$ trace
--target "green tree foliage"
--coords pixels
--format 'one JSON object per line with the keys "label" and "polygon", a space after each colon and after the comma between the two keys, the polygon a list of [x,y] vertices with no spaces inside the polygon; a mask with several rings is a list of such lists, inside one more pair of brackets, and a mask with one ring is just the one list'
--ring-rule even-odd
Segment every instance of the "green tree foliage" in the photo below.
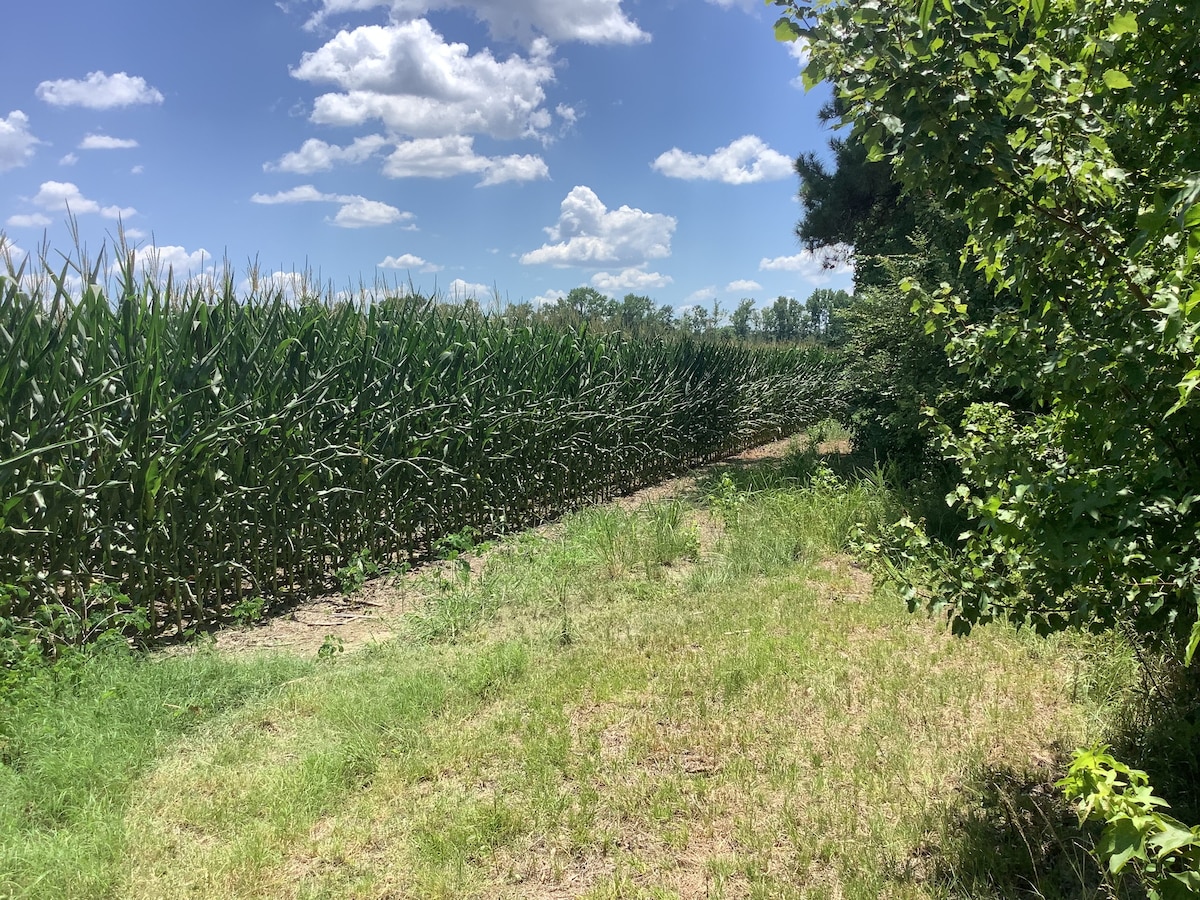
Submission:
{"label": "green tree foliage", "polygon": [[[911,253],[910,236],[917,231],[914,198],[904,192],[885,163],[867,161],[867,152],[861,141],[851,136],[831,138],[828,149],[835,163],[831,169],[817,153],[801,154],[793,165],[800,180],[799,196],[804,207],[804,214],[796,227],[796,235],[808,250],[819,253],[832,262],[851,253],[859,265],[856,275],[856,287],[868,287],[880,280],[890,281],[889,273],[878,268],[878,258]],[[836,101],[821,109],[819,119],[824,124],[836,123],[844,112],[844,106]]]}
{"label": "green tree foliage", "polygon": [[[962,480],[950,498],[972,521],[955,552],[933,542],[911,521],[906,549],[936,572],[930,605],[950,611],[957,631],[1003,616],[1049,633],[1072,626],[1123,627],[1192,661],[1200,641],[1200,451],[1200,403],[1193,397],[1200,378],[1200,279],[1200,7],[1192,0],[1001,0],[864,0],[852,4],[769,0],[784,9],[776,35],[807,40],[812,54],[805,81],[830,80],[869,162],[887,161],[901,186],[960,212],[968,231],[962,259],[987,279],[1000,301],[984,315],[955,284],[912,277],[904,285],[931,329],[944,335],[953,361],[980,383],[1025,397],[1024,405],[977,401],[958,417],[941,408],[943,450],[961,468]],[[1085,810],[1109,823],[1098,848],[1114,871],[1138,859],[1152,898],[1200,894],[1200,860],[1193,851],[1199,832],[1157,815],[1146,777],[1108,759],[1083,771],[1078,758],[1068,785]]]}
{"label": "green tree foliage", "polygon": [[852,300],[851,295],[844,291],[816,288],[805,302],[801,329],[802,335],[816,341],[834,346],[842,344],[847,336],[842,314],[850,305]]}
{"label": "green tree foliage", "polygon": [[984,384],[1024,393],[1028,409],[995,402],[971,405],[963,419],[944,421],[944,446],[964,472],[955,500],[975,523],[937,593],[963,628],[1005,615],[1047,631],[1074,625],[1129,623],[1148,637],[1175,635],[1194,651],[1200,632],[1193,628],[1200,596],[1200,457],[1193,438],[1200,426],[1192,393],[1200,377],[1200,299],[1194,263],[1200,244],[1200,46],[1200,8],[1181,0],[1073,3],[1018,0],[992,4],[898,0],[820,5],[817,13],[787,0],[779,31],[807,37],[812,55],[807,81],[831,80],[869,160],[889,160],[901,186],[927,192],[947,209],[960,209],[969,231],[965,258],[1013,301],[973,319],[965,298],[951,286],[909,281],[910,295],[947,339],[954,360]]}
{"label": "green tree foliage", "polygon": [[[979,277],[960,271],[960,257],[968,230],[920,185],[901,186],[885,160],[869,161],[865,144],[853,133],[829,141],[832,168],[816,153],[801,155],[795,162],[805,211],[795,230],[805,247],[832,262],[849,257],[855,264],[855,294],[832,319],[831,343],[845,348],[841,388],[842,404],[857,452],[898,465],[902,471],[915,477],[944,476],[945,465],[924,409],[954,405],[960,409],[979,395],[965,375],[949,363],[943,335],[927,332],[923,315],[899,288],[904,277],[953,282],[971,299],[971,307],[987,307],[992,294]],[[819,113],[822,123],[838,123],[847,108],[837,97]]]}
{"label": "green tree foliage", "polygon": [[761,316],[755,308],[755,300],[751,298],[742,298],[737,306],[730,316],[731,325],[736,336],[744,340],[749,338],[752,330],[756,330],[761,322]]}
{"label": "green tree foliage", "polygon": [[561,303],[573,310],[585,321],[609,318],[617,312],[617,305],[614,300],[594,288],[587,286],[580,286],[571,290]]}
{"label": "green tree foliage", "polygon": [[804,306],[794,298],[779,295],[771,306],[765,307],[762,311],[763,332],[779,343],[799,340],[802,336],[804,313]]}
{"label": "green tree foliage", "polygon": [[[837,167],[830,169],[815,153],[802,156],[795,161],[805,211],[795,231],[808,250],[830,257],[851,258],[855,265],[855,291],[830,318],[832,343],[845,347],[840,393],[857,452],[899,465],[903,472],[922,476],[939,467],[941,456],[923,410],[968,393],[968,379],[950,364],[942,336],[925,331],[925,319],[899,287],[904,276],[961,283],[958,263],[967,230],[923,192],[902,190],[885,161],[868,161],[864,144],[853,135],[830,140],[829,148]],[[832,122],[844,107],[836,101],[822,110],[821,121]],[[812,307],[823,305],[818,291],[808,302]]]}

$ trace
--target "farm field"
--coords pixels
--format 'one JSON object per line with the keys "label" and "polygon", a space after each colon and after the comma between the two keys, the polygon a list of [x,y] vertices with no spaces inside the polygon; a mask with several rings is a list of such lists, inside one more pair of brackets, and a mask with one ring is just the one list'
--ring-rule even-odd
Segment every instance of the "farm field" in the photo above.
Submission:
{"label": "farm field", "polygon": [[0,894],[17,897],[358,897],[667,898],[1112,896],[1068,810],[1051,787],[1070,748],[1097,740],[1134,682],[1134,661],[1113,639],[1061,635],[1049,641],[994,625],[957,639],[938,621],[915,615],[845,552],[852,527],[893,517],[898,501],[879,473],[848,472],[841,457],[796,444],[782,455],[715,467],[673,490],[574,511],[559,523],[457,554],[394,587],[381,579],[341,603],[369,615],[384,591],[404,591],[410,606],[388,640],[342,641],[331,626],[318,644],[256,650],[254,628],[218,635],[215,645],[139,658],[110,646],[50,672],[5,710],[0,808]]}
{"label": "farm field", "polygon": [[820,347],[758,347],[681,338],[634,340],[590,330],[529,324],[416,295],[340,298],[330,290],[297,299],[273,285],[239,295],[232,284],[163,283],[136,270],[133,256],[112,285],[91,284],[103,264],[76,263],[88,289],[72,291],[64,274],[10,272],[0,283],[0,619],[34,627],[39,638],[83,643],[110,631],[152,639],[186,637],[217,623],[255,618],[329,589],[335,573],[403,566],[427,557],[456,535],[506,533],[661,480],[681,470],[802,428],[828,413],[833,368]]}
{"label": "farm field", "polygon": [[[10,74],[23,108],[0,108],[0,173],[9,187],[0,248],[0,895],[15,897],[704,898],[1200,898],[1200,5],[1195,0],[827,3],[695,4],[554,3],[317,1],[271,7],[303,30],[222,27],[273,51],[225,54],[260,67],[227,96],[255,104],[235,142],[196,126],[207,109],[231,114],[207,80],[233,70],[165,64],[127,27],[25,28],[57,38]],[[256,262],[319,251],[323,266],[376,273],[340,288],[320,274]],[[224,222],[226,248],[262,238],[243,275],[207,251]],[[538,154],[498,156],[506,140],[533,140]],[[305,113],[322,134],[288,150]],[[449,278],[444,293],[418,294],[422,276]],[[768,184],[799,177],[790,198]]]}

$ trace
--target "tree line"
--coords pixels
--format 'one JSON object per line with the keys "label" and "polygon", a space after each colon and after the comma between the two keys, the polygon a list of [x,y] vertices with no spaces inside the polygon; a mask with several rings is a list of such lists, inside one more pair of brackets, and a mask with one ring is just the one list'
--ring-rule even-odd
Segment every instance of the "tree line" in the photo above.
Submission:
{"label": "tree line", "polygon": [[619,301],[590,286],[581,286],[573,289],[553,303],[538,305],[525,301],[505,306],[501,313],[503,318],[521,324],[541,323],[561,328],[577,328],[582,325],[605,332],[618,331],[631,338],[651,338],[680,334],[692,337],[760,343],[812,343],[835,347],[844,343],[846,335],[841,314],[850,306],[852,297],[847,291],[817,288],[803,301],[783,295],[760,307],[754,298],[742,298],[733,309],[727,309],[715,298],[710,305],[696,304],[678,312],[669,304],[657,304],[650,296],[628,293]]}

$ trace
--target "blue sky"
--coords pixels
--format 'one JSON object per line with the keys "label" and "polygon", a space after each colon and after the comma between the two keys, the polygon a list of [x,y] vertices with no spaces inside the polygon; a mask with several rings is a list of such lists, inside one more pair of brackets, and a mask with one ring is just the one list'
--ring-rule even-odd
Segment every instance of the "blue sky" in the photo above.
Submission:
{"label": "blue sky", "polygon": [[141,256],[195,275],[225,257],[241,272],[254,259],[265,274],[310,269],[340,290],[383,277],[430,291],[545,302],[586,284],[618,298],[631,291],[677,307],[719,301],[728,310],[747,295],[763,304],[782,294],[803,299],[816,287],[850,287],[849,272],[823,270],[792,235],[800,210],[791,159],[803,151],[822,151],[829,136],[815,116],[829,94],[800,89],[798,54],[772,37],[773,11],[758,0],[209,0],[201,5],[138,0],[92,3],[50,1],[16,4],[6,14],[5,52],[0,59],[0,223],[12,253],[36,252],[46,235],[55,256],[70,246],[65,220],[68,204],[91,251],[122,223]]}

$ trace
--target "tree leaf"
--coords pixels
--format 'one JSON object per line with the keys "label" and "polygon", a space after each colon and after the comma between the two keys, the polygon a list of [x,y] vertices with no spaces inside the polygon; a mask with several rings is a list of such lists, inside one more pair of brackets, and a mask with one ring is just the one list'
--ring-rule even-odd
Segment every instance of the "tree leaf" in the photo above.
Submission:
{"label": "tree leaf", "polygon": [[1200,873],[1193,871],[1178,873],[1167,873],[1163,879],[1158,884],[1158,896],[1163,900],[1192,900],[1200,895]]}
{"label": "tree leaf", "polygon": [[1120,13],[1115,17],[1109,30],[1110,35],[1135,34],[1138,32],[1138,23],[1136,15],[1132,13]]}
{"label": "tree leaf", "polygon": [[1149,839],[1147,843],[1159,848],[1159,857],[1163,856],[1190,844],[1195,843],[1198,839],[1196,833],[1181,824],[1162,816],[1163,830]]}
{"label": "tree leaf", "polygon": [[1143,835],[1132,819],[1127,816],[1120,816],[1112,820],[1103,833],[1097,849],[1100,854],[1109,857],[1109,868],[1112,873],[1118,873],[1134,856],[1145,860],[1146,856],[1143,847]]}
{"label": "tree leaf", "polygon": [[793,42],[802,36],[802,30],[798,24],[793,20],[787,17],[780,17],[775,24],[774,31],[776,40],[782,42]]}
{"label": "tree leaf", "polygon": [[935,0],[922,0],[918,15],[919,24],[922,29],[928,28]]}
{"label": "tree leaf", "polygon": [[1115,69],[1109,69],[1104,72],[1103,78],[1107,86],[1113,90],[1125,89],[1134,86],[1129,78],[1122,71]]}

